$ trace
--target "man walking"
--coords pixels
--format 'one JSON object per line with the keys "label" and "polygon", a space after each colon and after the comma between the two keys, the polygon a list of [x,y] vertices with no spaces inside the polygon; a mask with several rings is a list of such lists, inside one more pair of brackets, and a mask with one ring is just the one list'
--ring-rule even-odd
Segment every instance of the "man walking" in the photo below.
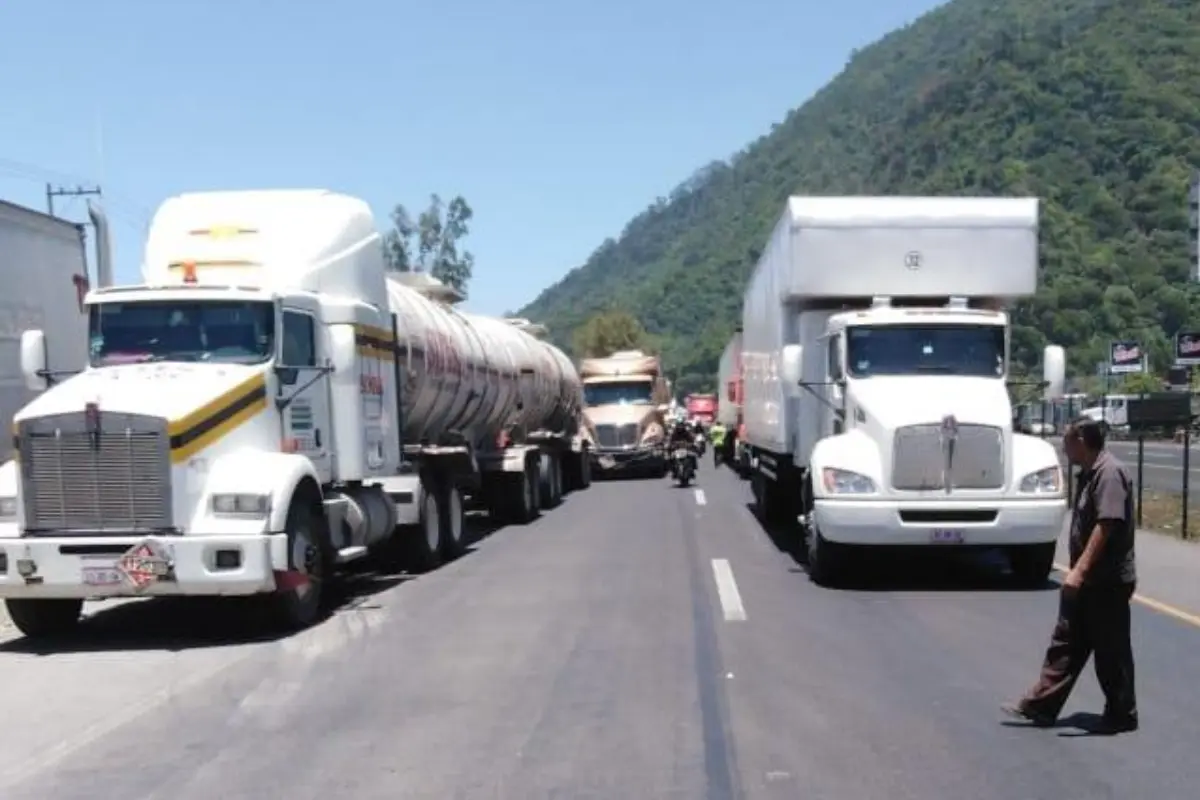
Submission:
{"label": "man walking", "polygon": [[1072,506],[1070,537],[1070,570],[1062,583],[1058,618],[1037,684],[1017,703],[1004,706],[1006,713],[1044,727],[1054,725],[1089,657],[1094,655],[1096,675],[1106,698],[1101,732],[1116,733],[1137,730],[1138,722],[1134,683],[1134,663],[1130,638],[1130,604],[1136,581],[1135,550],[1135,521],[1130,477],[1124,466],[1105,447],[1105,431],[1098,422],[1085,418],[1072,423],[1064,434],[1064,449],[1069,461],[1082,468]]}

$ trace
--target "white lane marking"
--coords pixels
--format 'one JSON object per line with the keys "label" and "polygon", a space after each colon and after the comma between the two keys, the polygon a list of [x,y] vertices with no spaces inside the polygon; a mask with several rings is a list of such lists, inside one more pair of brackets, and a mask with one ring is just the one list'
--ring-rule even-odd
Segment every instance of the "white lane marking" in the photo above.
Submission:
{"label": "white lane marking", "polygon": [[727,559],[712,559],[712,566],[719,598],[726,621],[746,621],[747,615],[730,565]]}
{"label": "white lane marking", "polygon": [[705,492],[701,489],[698,488],[694,490],[696,504],[701,506],[706,505],[707,502]]}

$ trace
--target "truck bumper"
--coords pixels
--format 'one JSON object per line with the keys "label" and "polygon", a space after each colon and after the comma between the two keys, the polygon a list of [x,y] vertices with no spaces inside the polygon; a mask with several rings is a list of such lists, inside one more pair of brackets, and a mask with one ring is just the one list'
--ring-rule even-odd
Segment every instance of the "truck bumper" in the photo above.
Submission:
{"label": "truck bumper", "polygon": [[653,467],[661,467],[665,462],[664,450],[657,447],[629,449],[614,448],[594,449],[589,452],[593,469],[608,472],[612,472],[647,469]]}
{"label": "truck bumper", "polygon": [[[104,598],[158,596],[208,596],[249,595],[275,590],[275,572],[287,569],[287,535],[280,533],[230,536],[206,536],[194,534],[166,537],[28,537],[19,539],[0,539],[0,552],[3,556],[0,573],[0,598]],[[138,592],[128,582],[106,579],[105,583],[94,585],[85,581],[85,573],[96,576],[108,569],[113,570],[124,551],[144,542],[151,538],[168,553],[171,566],[169,573]],[[217,566],[218,552],[235,550],[239,555],[235,566]]]}
{"label": "truck bumper", "polygon": [[995,502],[971,501],[884,501],[856,499],[823,499],[814,502],[814,521],[822,537],[833,543],[882,546],[939,546],[955,545],[984,547],[1054,543],[1059,538],[1067,508],[1065,499],[1004,500]]}

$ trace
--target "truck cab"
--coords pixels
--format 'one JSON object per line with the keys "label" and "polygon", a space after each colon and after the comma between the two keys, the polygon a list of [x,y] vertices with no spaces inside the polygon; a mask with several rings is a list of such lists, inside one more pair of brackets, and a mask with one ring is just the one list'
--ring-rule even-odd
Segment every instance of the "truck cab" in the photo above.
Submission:
{"label": "truck cab", "polygon": [[593,468],[601,472],[638,471],[661,477],[666,471],[664,412],[668,411],[669,390],[661,372],[658,358],[639,351],[619,351],[606,358],[583,359],[580,370],[583,382],[584,412],[592,442],[591,453]]}
{"label": "truck cab", "polygon": [[22,367],[29,389],[44,392],[14,417],[15,461],[0,467],[0,495],[16,513],[0,522],[0,590],[15,624],[29,636],[59,632],[77,622],[83,599],[129,596],[270,594],[281,622],[294,628],[311,624],[320,614],[322,584],[338,565],[391,537],[398,521],[396,507],[373,480],[394,476],[402,459],[397,428],[393,341],[378,235],[368,208],[359,200],[326,192],[298,191],[183,194],[164,203],[151,226],[143,270],[145,284],[92,290],[87,296],[89,363],[83,372],[62,380],[47,370],[46,343],[57,331],[27,330],[21,340]]}
{"label": "truck cab", "polygon": [[[886,298],[876,298],[871,308],[832,314],[815,348],[790,345],[783,348],[781,371],[793,397],[808,391],[817,393],[821,412],[804,421],[817,441],[810,459],[810,548],[828,564],[850,545],[993,545],[1008,548],[1015,571],[1034,580],[1045,577],[1055,549],[1045,534],[1062,523],[1065,480],[1052,445],[1014,430],[1007,382],[1009,319],[1006,312],[969,307],[966,300],[952,301],[945,307],[893,307]],[[1053,398],[1062,394],[1064,362],[1061,348],[1049,347],[1044,355],[1046,395]]]}

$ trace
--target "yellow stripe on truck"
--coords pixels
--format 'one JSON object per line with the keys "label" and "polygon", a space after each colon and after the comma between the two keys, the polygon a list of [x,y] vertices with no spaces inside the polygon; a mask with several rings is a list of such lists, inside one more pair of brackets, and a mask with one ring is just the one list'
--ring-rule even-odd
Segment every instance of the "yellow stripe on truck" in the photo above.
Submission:
{"label": "yellow stripe on truck", "polygon": [[396,351],[396,341],[391,331],[375,326],[356,324],[354,330],[356,349],[360,356],[373,358],[389,362],[394,360]]}
{"label": "yellow stripe on truck", "polygon": [[236,386],[212,401],[193,411],[181,419],[169,423],[168,428],[172,463],[177,464],[190,458],[201,450],[213,444],[267,408],[267,390],[265,376],[259,374]]}

